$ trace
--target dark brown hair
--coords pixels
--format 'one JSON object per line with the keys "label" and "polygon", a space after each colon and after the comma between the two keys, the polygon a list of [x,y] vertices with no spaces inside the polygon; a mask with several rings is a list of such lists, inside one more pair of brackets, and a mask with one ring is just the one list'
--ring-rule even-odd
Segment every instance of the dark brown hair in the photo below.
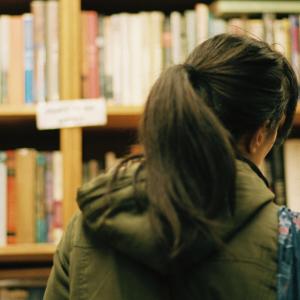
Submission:
{"label": "dark brown hair", "polygon": [[285,120],[277,138],[282,141],[287,135],[291,127],[298,97],[298,88],[295,74],[287,60],[265,43],[249,37],[224,34],[211,38],[195,48],[184,64],[173,66],[162,73],[150,91],[141,123],[140,139],[145,151],[144,156],[144,164],[147,182],[147,189],[153,224],[162,238],[168,243],[171,252],[174,256],[195,240],[200,232],[209,234],[209,221],[219,214],[234,214],[235,164],[235,145],[241,137],[251,134],[268,121],[270,128],[276,128],[284,115]]}

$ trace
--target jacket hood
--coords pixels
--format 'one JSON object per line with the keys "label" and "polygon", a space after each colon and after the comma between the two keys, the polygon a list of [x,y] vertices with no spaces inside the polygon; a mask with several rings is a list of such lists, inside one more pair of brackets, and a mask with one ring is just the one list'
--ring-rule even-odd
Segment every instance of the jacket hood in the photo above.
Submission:
{"label": "jacket hood", "polygon": [[[104,174],[99,176],[79,189],[77,201],[82,212],[85,225],[91,233],[94,240],[100,243],[108,243],[112,248],[153,269],[162,273],[167,272],[169,266],[166,252],[159,243],[156,234],[152,228],[148,209],[140,209],[140,203],[147,203],[146,192],[137,194],[132,184],[133,177],[139,165],[136,163],[121,171],[109,195],[107,193],[109,183],[112,177],[111,173]],[[236,160],[237,173],[236,180],[236,204],[234,216],[224,218],[219,220],[221,225],[216,231],[216,235],[225,241],[231,238],[256,215],[259,210],[274,199],[274,195],[267,186],[263,179],[259,176],[247,162]],[[204,259],[215,249],[215,245],[211,242],[200,239],[186,251],[182,261],[188,265],[196,263]],[[145,179],[142,173],[139,183],[143,189],[145,185]]]}

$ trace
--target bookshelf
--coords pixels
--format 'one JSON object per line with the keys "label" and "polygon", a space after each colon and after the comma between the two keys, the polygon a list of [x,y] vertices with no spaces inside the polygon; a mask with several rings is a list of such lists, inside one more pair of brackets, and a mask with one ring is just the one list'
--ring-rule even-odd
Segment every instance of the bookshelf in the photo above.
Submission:
{"label": "bookshelf", "polygon": [[8,264],[9,263],[17,263],[24,262],[28,263],[37,262],[51,262],[53,255],[55,251],[56,245],[52,244],[20,244],[22,245],[16,244],[18,245],[9,245],[4,247],[0,247],[0,264],[4,263]]}
{"label": "bookshelf", "polygon": [[[80,36],[81,32],[80,21],[80,15],[81,9],[93,9],[108,14],[126,11],[131,12],[158,10],[169,12],[173,10],[182,11],[186,9],[192,9],[198,1],[194,0],[149,0],[145,1],[135,0],[113,0],[109,1],[79,0],[59,0],[60,44],[60,87],[61,99],[77,99],[81,97],[81,69]],[[45,244],[24,244],[0,247],[0,279],[13,278],[31,278],[48,277],[52,259],[55,250],[55,245]],[[61,151],[64,159],[63,176],[64,183],[63,188],[63,225],[66,226],[72,215],[77,209],[75,200],[77,188],[81,185],[82,180],[84,132],[90,130],[81,128],[59,129],[59,143],[58,147]],[[300,13],[300,5],[295,1],[286,1],[279,5],[270,1],[220,1],[215,3],[213,9],[219,17],[226,18],[233,15],[248,14],[259,14],[263,12]],[[108,121],[105,126],[91,128],[92,134],[105,131],[135,132],[137,128],[143,110],[142,106],[125,106],[107,105]],[[23,106],[9,105],[0,105],[0,124],[7,126],[19,126],[28,125],[32,130],[36,130],[34,127],[36,110],[34,105]],[[0,0],[0,14],[16,14],[29,12],[31,0]],[[298,105],[294,123],[296,127],[300,127],[300,105]],[[20,268],[25,263],[31,265]],[[237,4],[234,10],[233,2]],[[208,3],[212,1],[201,1]]]}

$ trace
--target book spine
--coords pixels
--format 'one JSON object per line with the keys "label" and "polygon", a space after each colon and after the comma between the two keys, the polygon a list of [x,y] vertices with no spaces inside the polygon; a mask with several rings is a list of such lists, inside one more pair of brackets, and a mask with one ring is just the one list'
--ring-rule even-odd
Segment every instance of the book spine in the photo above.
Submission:
{"label": "book spine", "polygon": [[16,234],[17,232],[16,239],[17,243],[35,243],[35,189],[36,177],[35,168],[36,154],[35,150],[31,149],[24,148],[22,149],[18,149],[15,151],[16,155]]}
{"label": "book spine", "polygon": [[45,6],[47,1],[31,1],[31,6],[33,17],[33,23],[34,45],[34,98],[36,102],[46,102],[46,55],[45,28],[46,10]]}
{"label": "book spine", "polygon": [[286,205],[286,200],[285,183],[284,172],[283,155],[283,151],[282,147],[278,148],[279,147],[274,147],[272,151],[272,155],[271,166],[273,182],[272,186],[276,197],[275,200],[278,205]]}
{"label": "book spine", "polygon": [[271,13],[265,13],[263,14],[264,30],[264,39],[268,44],[273,46],[274,42],[274,23],[275,15]]}
{"label": "book spine", "polygon": [[151,75],[150,79],[149,88],[152,86],[159,76],[159,75],[163,68],[163,52],[162,48],[163,32],[164,17],[163,13],[159,12],[153,12],[151,13],[150,14],[150,27],[152,28],[153,34],[153,53],[151,56],[150,66],[152,66],[151,71]]}
{"label": "book spine", "polygon": [[10,51],[11,53],[9,62],[8,77],[8,100],[9,104],[20,105],[24,104],[24,90],[25,86],[24,73],[24,46],[23,21],[21,16],[11,16],[10,37]]}
{"label": "book spine", "polygon": [[62,236],[63,230],[63,219],[62,210],[63,188],[63,160],[61,152],[57,151],[55,151],[54,150],[52,159],[53,163],[53,219],[53,239],[55,243],[58,243]]}
{"label": "book spine", "polygon": [[111,18],[111,16],[104,17],[104,61],[105,59],[104,71],[105,75],[104,82],[105,91],[104,89],[104,95],[107,100],[111,100],[114,98],[113,89],[113,70],[112,66],[113,66],[112,44],[112,31]]}
{"label": "book spine", "polygon": [[171,29],[170,18],[168,17],[166,17],[164,21],[163,28],[162,44],[163,54],[163,69],[167,69],[172,63],[172,44]]}
{"label": "book spine", "polygon": [[45,177],[46,161],[44,153],[37,153],[36,162],[36,217],[36,243],[43,243],[47,242],[47,220],[46,216],[45,185]]}
{"label": "book spine", "polygon": [[3,246],[7,244],[7,174],[6,157],[6,153],[4,152],[0,152],[0,246]]}
{"label": "book spine", "polygon": [[15,153],[13,150],[9,150],[6,152],[7,162],[7,242],[8,244],[12,244],[16,243],[16,193],[15,170],[16,166],[15,159]]}
{"label": "book spine", "polygon": [[196,14],[194,10],[189,10],[185,12],[185,21],[187,37],[187,50],[188,54],[192,52],[196,46]]}
{"label": "book spine", "polygon": [[99,94],[100,92],[100,97],[104,98],[105,96],[105,41],[105,21],[104,23],[105,18],[103,15],[99,15],[98,22],[98,35],[97,44],[99,51],[99,79],[100,89]]}
{"label": "book spine", "polygon": [[1,84],[0,82],[1,95],[0,95],[2,104],[7,104],[8,102],[8,74],[9,70],[10,52],[10,47],[9,49],[10,43],[9,35],[10,29],[10,21],[11,17],[9,16],[4,15],[0,16],[0,40],[1,44],[0,51],[1,76]]}
{"label": "book spine", "polygon": [[297,75],[297,76],[299,80],[299,57],[300,53],[299,46],[299,20],[298,16],[294,15],[289,16],[289,17],[291,29],[291,60],[293,68]]}
{"label": "book spine", "polygon": [[31,104],[34,102],[33,93],[33,71],[34,67],[33,42],[33,18],[31,14],[25,14],[23,16],[24,38],[24,56],[25,78],[25,103],[27,104]]}
{"label": "book spine", "polygon": [[170,18],[171,26],[172,48],[172,62],[173,64],[177,64],[181,63],[182,55],[182,51],[181,53],[182,48],[181,43],[182,42],[181,37],[181,13],[175,11],[171,13]]}
{"label": "book spine", "polygon": [[46,83],[47,87],[46,89],[47,93],[46,97],[47,101],[55,101],[59,100],[59,34],[58,5],[58,1],[48,0],[46,3]]}
{"label": "book spine", "polygon": [[195,8],[196,12],[197,39],[197,43],[199,44],[205,41],[208,37],[209,17],[209,12],[208,7],[207,5],[202,3],[198,3]]}
{"label": "book spine", "polygon": [[284,144],[284,174],[286,181],[286,201],[287,205],[291,210],[296,211],[300,211],[300,205],[298,195],[299,195],[300,177],[300,170],[298,166],[300,165],[300,139],[288,139]]}
{"label": "book spine", "polygon": [[83,94],[84,98],[98,98],[100,95],[99,70],[99,50],[97,45],[98,29],[98,17],[96,12],[92,11],[86,11],[82,13],[82,21],[84,29],[83,36],[83,41],[82,43],[84,59],[83,70]]}
{"label": "book spine", "polygon": [[53,156],[52,152],[46,152],[45,155],[46,162],[45,177],[45,190],[46,212],[46,216],[48,228],[47,241],[51,243],[54,242],[53,233],[54,228],[53,215],[54,198],[53,191],[53,165],[52,156]]}

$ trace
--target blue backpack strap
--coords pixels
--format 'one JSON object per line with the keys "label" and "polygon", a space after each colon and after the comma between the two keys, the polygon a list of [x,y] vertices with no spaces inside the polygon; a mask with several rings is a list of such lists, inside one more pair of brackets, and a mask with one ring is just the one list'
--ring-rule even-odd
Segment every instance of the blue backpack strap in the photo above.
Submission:
{"label": "blue backpack strap", "polygon": [[300,299],[300,213],[293,212],[286,207],[281,207],[278,212],[279,222],[278,249],[278,264],[277,285],[278,291],[277,290],[278,300],[289,300]]}

